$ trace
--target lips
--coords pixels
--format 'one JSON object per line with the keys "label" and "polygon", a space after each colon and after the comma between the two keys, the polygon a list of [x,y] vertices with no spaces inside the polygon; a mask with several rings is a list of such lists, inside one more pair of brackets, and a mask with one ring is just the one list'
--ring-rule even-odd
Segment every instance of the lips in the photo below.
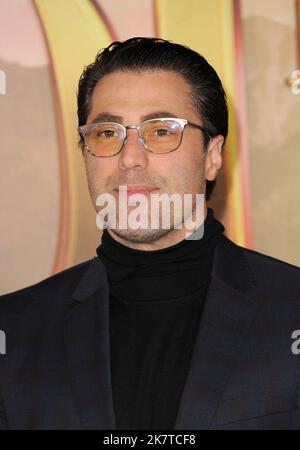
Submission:
{"label": "lips", "polygon": [[[137,193],[146,195],[157,190],[158,190],[158,188],[149,186],[141,185],[128,185],[127,188],[127,195],[137,194],[135,193]],[[119,188],[117,188],[113,190],[119,193]],[[121,192],[126,193],[126,191],[124,187]]]}

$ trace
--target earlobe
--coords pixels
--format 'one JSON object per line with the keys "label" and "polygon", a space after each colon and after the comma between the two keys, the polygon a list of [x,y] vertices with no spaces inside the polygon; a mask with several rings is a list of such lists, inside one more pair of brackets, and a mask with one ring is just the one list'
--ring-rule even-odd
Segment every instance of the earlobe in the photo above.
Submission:
{"label": "earlobe", "polygon": [[216,178],[218,172],[222,165],[222,149],[224,141],[224,137],[222,135],[218,135],[211,139],[208,145],[205,163],[205,176],[207,180],[212,181]]}

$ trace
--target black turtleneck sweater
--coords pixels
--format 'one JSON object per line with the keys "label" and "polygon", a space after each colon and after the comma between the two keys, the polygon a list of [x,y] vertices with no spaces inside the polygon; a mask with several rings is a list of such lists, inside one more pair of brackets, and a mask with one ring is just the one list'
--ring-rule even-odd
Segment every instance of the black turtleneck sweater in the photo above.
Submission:
{"label": "black turtleneck sweater", "polygon": [[209,283],[215,247],[224,230],[223,225],[214,218],[212,210],[208,208],[208,212],[204,225],[204,236],[198,240],[187,239],[165,249],[150,251],[132,249],[118,242],[110,236],[107,230],[103,230],[102,243],[97,249],[98,256],[107,268],[110,292],[110,332],[112,389],[117,429],[170,429],[174,427],[201,315]]}

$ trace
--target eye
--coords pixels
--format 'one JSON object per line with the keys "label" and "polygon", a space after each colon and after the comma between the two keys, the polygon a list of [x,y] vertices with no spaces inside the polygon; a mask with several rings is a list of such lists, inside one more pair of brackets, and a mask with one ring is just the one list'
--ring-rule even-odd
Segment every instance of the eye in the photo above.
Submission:
{"label": "eye", "polygon": [[116,132],[115,130],[107,129],[99,129],[101,130],[97,130],[96,135],[98,137],[110,139],[108,138],[112,138],[116,136]]}
{"label": "eye", "polygon": [[123,135],[123,131],[119,124],[113,123],[108,122],[106,123],[100,123],[93,127],[91,131],[91,139],[93,139],[104,144],[108,144],[109,140],[112,143],[116,142],[121,139]]}
{"label": "eye", "polygon": [[155,130],[155,134],[159,137],[163,137],[168,135],[170,134],[170,130],[166,128],[160,128]]}

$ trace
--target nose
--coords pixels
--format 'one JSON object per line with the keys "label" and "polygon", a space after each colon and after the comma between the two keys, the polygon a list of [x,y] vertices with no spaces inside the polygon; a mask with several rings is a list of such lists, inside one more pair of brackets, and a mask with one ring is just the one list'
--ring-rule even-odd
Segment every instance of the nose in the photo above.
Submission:
{"label": "nose", "polygon": [[119,155],[119,167],[124,170],[131,169],[135,167],[145,168],[148,163],[148,153],[145,148],[143,142],[138,133],[137,129],[128,129],[127,132],[127,137],[124,143],[122,150]]}

